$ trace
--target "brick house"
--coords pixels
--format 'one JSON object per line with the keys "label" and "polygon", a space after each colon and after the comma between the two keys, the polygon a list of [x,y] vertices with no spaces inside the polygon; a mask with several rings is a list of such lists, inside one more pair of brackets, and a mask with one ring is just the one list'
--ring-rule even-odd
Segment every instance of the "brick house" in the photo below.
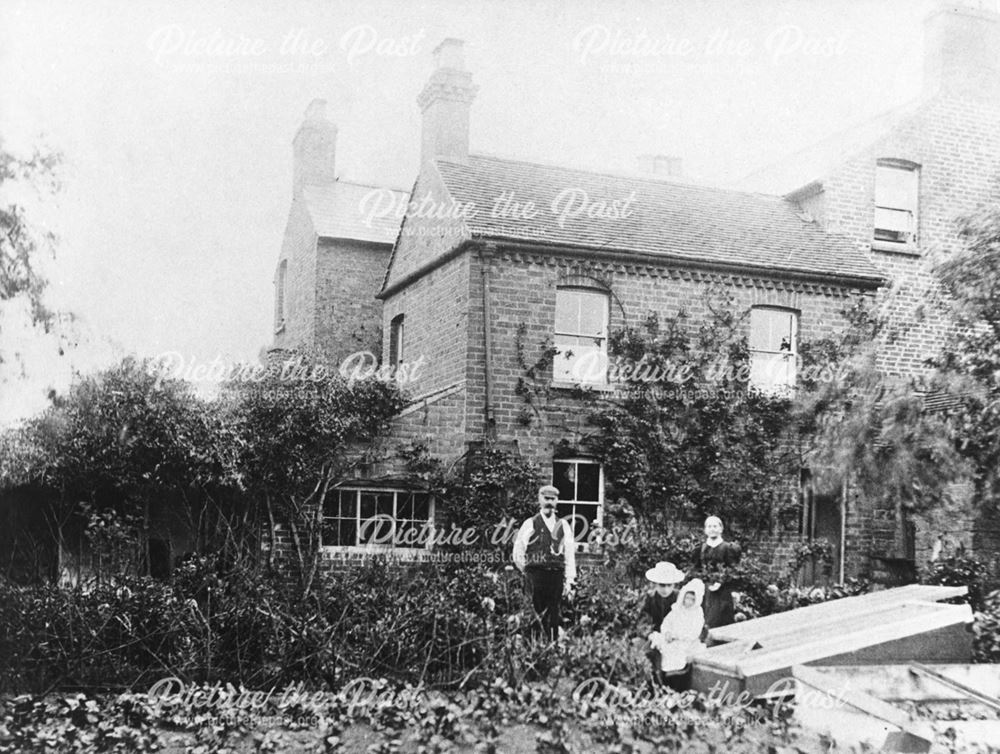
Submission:
{"label": "brick house", "polygon": [[359,290],[376,290],[381,281],[400,223],[395,217],[377,217],[365,223],[358,209],[367,194],[376,189],[392,200],[405,203],[407,192],[388,188],[379,188],[337,178],[335,168],[337,127],[325,117],[325,100],[312,101],[293,141],[293,198],[275,274],[274,348],[296,348],[319,352],[338,362],[351,353],[367,351],[377,354],[381,351],[380,305],[373,297],[357,295]]}
{"label": "brick house", "polygon": [[[935,302],[941,295],[930,269],[935,260],[961,248],[956,221],[979,208],[1000,203],[1000,15],[977,4],[945,6],[925,18],[924,86],[920,96],[861,125],[836,134],[742,181],[741,187],[783,195],[814,217],[825,230],[849,237],[892,284],[880,294],[889,311],[895,341],[885,344],[880,365],[887,374],[917,374],[926,371],[925,360],[935,355],[947,334]],[[939,538],[948,547],[990,555],[1000,552],[1000,521],[988,517],[971,521],[944,510],[921,521],[908,522],[905,510],[866,510],[859,500],[848,501],[855,509],[844,524],[848,551],[856,555],[851,571],[862,568],[861,555],[880,548],[893,558],[925,563]],[[957,485],[953,493],[960,499],[969,494],[968,486]]]}
{"label": "brick house", "polygon": [[[417,100],[423,114],[421,167],[402,224],[379,229],[396,243],[370,244],[361,252],[345,239],[304,232],[306,216],[334,214],[330,205],[306,209],[308,188],[294,201],[278,276],[278,309],[290,302],[276,346],[329,344],[318,333],[330,332],[332,357],[358,349],[343,344],[346,333],[381,333],[381,359],[388,366],[422,361],[417,378],[406,384],[413,401],[394,422],[395,442],[424,441],[435,456],[454,461],[484,439],[514,445],[550,474],[569,510],[600,522],[604,500],[603,471],[581,448],[586,418],[571,389],[579,385],[612,392],[601,370],[580,369],[602,355],[610,332],[641,321],[648,313],[706,315],[707,292],[722,285],[747,312],[755,380],[764,387],[793,382],[797,342],[831,335],[843,324],[841,311],[855,299],[891,296],[902,334],[883,354],[884,368],[901,374],[919,369],[944,334],[932,311],[921,311],[919,327],[910,325],[930,285],[926,252],[956,246],[955,219],[972,208],[1000,197],[999,42],[998,15],[981,10],[951,9],[928,17],[927,88],[921,100],[825,142],[749,179],[759,192],[701,186],[678,178],[672,159],[651,160],[669,174],[630,176],[590,172],[469,153],[469,113],[476,91],[458,40],[445,40],[435,51],[435,69]],[[826,537],[838,543],[838,575],[891,568],[893,561],[915,558],[915,539],[924,551],[942,522],[924,522],[917,538],[901,513],[870,510],[845,487],[844,493],[826,498],[804,491],[804,537]],[[372,482],[346,485],[333,517],[346,526],[340,546],[360,545],[353,523],[378,505],[403,518],[433,517],[433,503],[403,487]],[[544,403],[530,423],[524,421],[525,401],[516,391],[525,356],[543,350],[545,342],[555,347]],[[342,206],[334,222],[374,230],[369,195],[352,207]],[[316,249],[329,249],[327,261],[336,265],[346,247],[333,290],[323,290]],[[328,331],[320,309],[327,298],[340,314]],[[304,275],[295,260],[306,259]]]}

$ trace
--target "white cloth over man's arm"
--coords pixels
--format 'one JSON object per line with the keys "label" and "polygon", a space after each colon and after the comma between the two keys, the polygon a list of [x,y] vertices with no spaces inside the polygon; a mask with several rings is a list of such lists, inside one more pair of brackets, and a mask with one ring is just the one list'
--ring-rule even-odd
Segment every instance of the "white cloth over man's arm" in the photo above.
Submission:
{"label": "white cloth over man's arm", "polygon": [[520,528],[514,542],[512,557],[513,562],[519,571],[524,572],[526,563],[526,548],[530,541],[533,534],[533,528],[532,519],[526,519]]}
{"label": "white cloth over man's arm", "polygon": [[575,582],[577,574],[575,556],[575,543],[572,528],[569,522],[565,519],[561,521],[564,533],[565,568],[564,575],[565,584],[571,585]]}

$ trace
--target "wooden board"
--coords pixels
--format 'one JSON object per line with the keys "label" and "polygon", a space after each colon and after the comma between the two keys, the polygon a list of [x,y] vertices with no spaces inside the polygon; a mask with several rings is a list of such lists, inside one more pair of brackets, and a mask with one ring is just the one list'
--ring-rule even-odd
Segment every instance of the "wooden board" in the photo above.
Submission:
{"label": "wooden board", "polygon": [[968,605],[949,605],[931,601],[965,594],[965,587],[932,587],[913,585],[802,608],[713,631],[716,640],[722,635],[739,638],[703,651],[694,658],[692,673],[692,688],[708,693],[721,682],[734,692],[747,691],[756,696],[767,694],[780,680],[791,677],[791,668],[796,665],[844,665],[912,662],[961,663],[971,661],[972,649],[971,623],[973,615]]}

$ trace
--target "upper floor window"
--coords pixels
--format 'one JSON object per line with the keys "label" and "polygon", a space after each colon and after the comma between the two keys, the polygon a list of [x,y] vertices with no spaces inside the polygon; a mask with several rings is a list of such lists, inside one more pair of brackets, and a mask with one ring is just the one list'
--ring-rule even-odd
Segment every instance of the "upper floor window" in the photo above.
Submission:
{"label": "upper floor window", "polygon": [[915,164],[900,161],[880,160],[876,165],[874,222],[874,241],[890,244],[912,244],[916,241],[917,221],[919,171]]}
{"label": "upper floor window", "polygon": [[561,459],[553,462],[553,484],[559,491],[557,514],[560,518],[567,517],[573,529],[574,540],[578,545],[586,542],[589,533],[596,527],[601,527],[603,518],[604,486],[602,466],[595,461],[587,459]]}
{"label": "upper floor window", "polygon": [[279,263],[276,282],[275,319],[275,331],[280,330],[284,327],[285,319],[286,280],[287,276],[287,260],[283,260]]}
{"label": "upper floor window", "polygon": [[399,314],[392,319],[390,325],[389,352],[389,363],[394,368],[404,361],[404,314]]}
{"label": "upper floor window", "polygon": [[749,348],[750,352],[750,387],[772,395],[793,391],[796,381],[796,365],[798,322],[798,313],[794,310],[771,307],[754,307],[751,312]]}
{"label": "upper floor window", "polygon": [[603,384],[607,381],[607,338],[608,332],[609,298],[606,293],[583,289],[559,288],[556,295],[555,340],[555,353],[553,368],[553,380],[578,383]]}
{"label": "upper floor window", "polygon": [[394,489],[354,488],[333,490],[325,502],[322,535],[322,546],[350,546],[427,548],[429,537],[428,528],[433,522],[433,501],[428,493]]}

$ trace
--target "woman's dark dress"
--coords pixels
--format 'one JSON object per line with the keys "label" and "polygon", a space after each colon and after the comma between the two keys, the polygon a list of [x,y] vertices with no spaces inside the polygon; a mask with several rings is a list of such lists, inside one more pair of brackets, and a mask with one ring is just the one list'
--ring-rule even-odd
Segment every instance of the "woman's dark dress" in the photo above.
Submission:
{"label": "woman's dark dress", "polygon": [[722,584],[717,591],[705,591],[704,608],[706,623],[710,629],[731,624],[735,622],[732,587],[725,575],[720,573],[718,578],[713,578],[713,573],[738,564],[741,554],[738,544],[723,541],[714,547],[704,544],[695,552],[695,560],[707,586],[718,581]]}
{"label": "woman's dark dress", "polygon": [[651,631],[659,631],[661,625],[665,617],[670,611],[677,598],[677,591],[675,590],[666,596],[662,596],[655,591],[648,593],[642,607],[642,614],[651,624]]}

